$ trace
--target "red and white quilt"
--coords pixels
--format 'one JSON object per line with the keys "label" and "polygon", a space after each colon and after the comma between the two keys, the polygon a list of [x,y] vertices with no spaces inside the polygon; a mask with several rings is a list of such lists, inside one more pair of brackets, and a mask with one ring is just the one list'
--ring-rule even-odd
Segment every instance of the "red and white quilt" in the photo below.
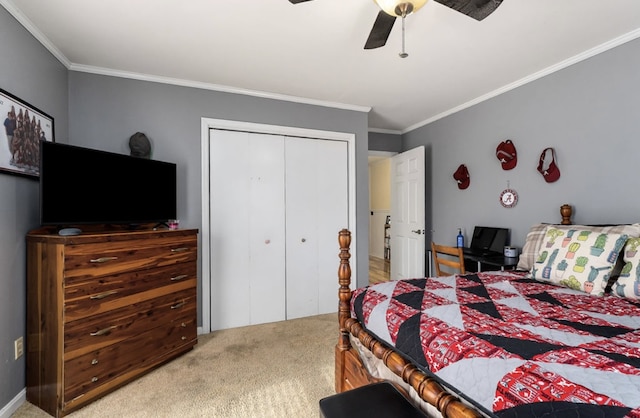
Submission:
{"label": "red and white quilt", "polygon": [[507,272],[487,272],[460,276],[415,279],[387,282],[355,290],[351,304],[352,315],[358,319],[368,331],[399,351],[489,415],[499,417],[577,417],[640,417],[640,303],[612,296],[596,297],[570,289],[526,278],[524,274]]}

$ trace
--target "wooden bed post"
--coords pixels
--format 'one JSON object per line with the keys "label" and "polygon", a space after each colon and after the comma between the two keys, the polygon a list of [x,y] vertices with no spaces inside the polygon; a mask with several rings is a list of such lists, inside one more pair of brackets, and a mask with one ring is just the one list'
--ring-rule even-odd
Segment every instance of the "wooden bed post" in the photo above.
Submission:
{"label": "wooden bed post", "polygon": [[335,388],[337,394],[343,391],[342,383],[345,378],[345,352],[349,350],[351,346],[349,339],[349,332],[345,325],[346,320],[350,317],[350,307],[351,291],[350,287],[351,277],[351,270],[349,262],[350,256],[351,232],[346,229],[342,229],[339,233],[338,239],[340,250],[339,256],[340,262],[338,270],[339,288],[338,294],[339,298],[338,314],[339,324],[339,339],[335,349]]}
{"label": "wooden bed post", "polygon": [[572,213],[572,207],[568,204],[563,204],[560,209],[560,211],[562,218],[561,224],[564,225],[571,225],[572,223],[571,219]]}

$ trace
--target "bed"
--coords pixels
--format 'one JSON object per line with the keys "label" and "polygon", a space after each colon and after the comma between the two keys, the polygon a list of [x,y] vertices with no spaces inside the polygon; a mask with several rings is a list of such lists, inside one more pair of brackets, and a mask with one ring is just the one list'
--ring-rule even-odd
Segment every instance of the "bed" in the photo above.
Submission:
{"label": "bed", "polygon": [[640,224],[594,226],[570,225],[571,208],[563,204],[561,224],[534,224],[528,233],[516,271],[485,272],[437,278],[429,277],[387,282],[351,290],[350,247],[351,236],[348,230],[340,230],[339,301],[339,339],[335,349],[335,388],[337,393],[382,380],[390,380],[429,415],[456,418],[485,417],[556,417],[640,417],[640,250]]}

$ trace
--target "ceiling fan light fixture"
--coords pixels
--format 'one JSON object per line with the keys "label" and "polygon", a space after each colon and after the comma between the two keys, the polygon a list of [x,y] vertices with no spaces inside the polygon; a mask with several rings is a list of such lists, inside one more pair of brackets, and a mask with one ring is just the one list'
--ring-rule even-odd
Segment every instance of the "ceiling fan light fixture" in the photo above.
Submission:
{"label": "ceiling fan light fixture", "polygon": [[428,0],[374,0],[377,5],[386,13],[391,16],[404,17],[412,13],[416,12],[425,5]]}

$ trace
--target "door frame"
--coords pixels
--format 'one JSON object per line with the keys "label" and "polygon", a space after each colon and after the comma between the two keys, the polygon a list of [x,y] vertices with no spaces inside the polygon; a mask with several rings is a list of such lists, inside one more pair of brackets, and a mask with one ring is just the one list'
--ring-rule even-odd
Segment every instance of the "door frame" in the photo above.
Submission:
{"label": "door frame", "polygon": [[[338,132],[274,125],[260,124],[248,122],[208,118],[202,117],[201,122],[201,187],[202,212],[201,249],[201,281],[202,323],[201,334],[211,333],[211,321],[210,317],[211,309],[210,291],[211,269],[210,245],[211,231],[211,225],[209,221],[210,207],[210,172],[209,167],[210,161],[209,130],[214,129],[219,129],[241,131],[325,140],[333,140],[346,141],[348,145],[348,223],[345,227],[352,231],[352,241],[351,248],[357,248],[355,231],[356,221],[356,174],[355,133]],[[353,250],[351,261],[352,277],[357,277],[356,270],[357,263],[355,250]],[[336,231],[336,271],[339,264],[338,254],[339,250],[337,242],[338,231]],[[337,295],[338,283],[336,273],[336,308],[338,299]]]}

